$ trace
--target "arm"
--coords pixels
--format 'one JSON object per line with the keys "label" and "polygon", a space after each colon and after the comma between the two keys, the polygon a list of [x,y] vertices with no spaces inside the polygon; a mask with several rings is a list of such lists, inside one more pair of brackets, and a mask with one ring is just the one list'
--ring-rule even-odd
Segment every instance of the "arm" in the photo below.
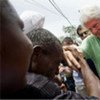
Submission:
{"label": "arm", "polygon": [[93,96],[100,97],[100,79],[98,79],[98,78],[91,70],[84,59],[82,58],[81,58],[79,63],[81,64],[81,71],[83,78],[86,88],[87,92],[89,96]]}
{"label": "arm", "polygon": [[[74,52],[71,51],[64,51],[65,57],[68,62],[69,60],[69,63],[68,63],[71,68],[77,71],[81,71],[83,78],[86,88],[87,92],[89,96],[93,96],[100,97],[100,81],[99,77],[98,79],[96,75],[95,77],[95,75],[91,70],[84,59],[79,53],[77,50],[72,51]],[[77,66],[81,65],[80,66],[80,67]],[[67,52],[67,54],[65,53]],[[78,57],[78,61],[77,59]]]}

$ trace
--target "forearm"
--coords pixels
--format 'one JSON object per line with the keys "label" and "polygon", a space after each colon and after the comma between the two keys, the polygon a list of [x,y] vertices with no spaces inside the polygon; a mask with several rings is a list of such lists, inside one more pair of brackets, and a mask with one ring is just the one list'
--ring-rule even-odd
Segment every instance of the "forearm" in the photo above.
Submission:
{"label": "forearm", "polygon": [[89,96],[93,96],[100,97],[100,79],[95,76],[95,75],[91,70],[84,59],[82,54],[81,54],[75,49],[72,51],[66,51],[65,49],[65,57],[68,63],[69,60],[71,62],[67,64],[70,65],[68,66],[75,70],[78,71],[80,70],[82,74],[83,78],[86,88],[87,92]]}
{"label": "forearm", "polygon": [[82,66],[81,71],[83,78],[86,88],[87,92],[89,96],[93,96],[100,97],[100,79],[97,77],[95,75],[91,70],[85,61],[85,60],[82,59],[82,64],[83,68]]}

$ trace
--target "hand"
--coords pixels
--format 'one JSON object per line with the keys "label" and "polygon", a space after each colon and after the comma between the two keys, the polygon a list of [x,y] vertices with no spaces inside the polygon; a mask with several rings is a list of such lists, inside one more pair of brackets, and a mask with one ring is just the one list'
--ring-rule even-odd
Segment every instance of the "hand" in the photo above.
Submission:
{"label": "hand", "polygon": [[67,92],[67,89],[64,83],[63,83],[59,86],[61,90],[61,91],[66,92]]}
{"label": "hand", "polygon": [[63,82],[62,84],[61,78],[57,76],[55,76],[53,80],[59,87],[61,90],[61,91],[66,92],[67,90],[67,88]]}
{"label": "hand", "polygon": [[70,68],[75,69],[73,70],[79,71],[81,67],[81,64],[79,62],[80,58],[83,58],[83,54],[82,54],[81,50],[78,50],[80,49],[76,46],[72,46],[74,45],[70,46],[63,46],[63,50],[65,58]]}
{"label": "hand", "polygon": [[59,73],[63,73],[62,72],[67,75],[70,75],[72,73],[72,69],[66,66],[67,67],[61,66],[59,68]]}
{"label": "hand", "polygon": [[79,71],[79,70],[81,67],[79,63],[74,56],[71,51],[64,51],[64,55],[69,67],[74,70]]}
{"label": "hand", "polygon": [[66,50],[71,51],[77,50],[79,53],[83,54],[82,53],[82,52],[79,48],[79,47],[75,45],[72,45],[68,46],[63,46],[63,50],[68,51]]}

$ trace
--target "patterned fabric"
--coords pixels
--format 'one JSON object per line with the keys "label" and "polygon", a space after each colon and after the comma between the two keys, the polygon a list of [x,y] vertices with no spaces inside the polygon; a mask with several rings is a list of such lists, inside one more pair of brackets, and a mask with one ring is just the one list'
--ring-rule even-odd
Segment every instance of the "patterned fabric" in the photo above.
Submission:
{"label": "patterned fabric", "polygon": [[80,94],[70,91],[69,91],[65,93],[61,93],[60,89],[59,88],[55,83],[51,81],[47,78],[41,75],[37,75],[32,73],[28,73],[26,77],[27,77],[27,81],[29,85],[30,84],[35,87],[39,89],[42,96],[43,97],[39,99],[54,99],[52,98],[57,99],[93,99],[94,100],[98,98],[92,96],[92,97],[85,96],[81,96]]}
{"label": "patterned fabric", "polygon": [[53,82],[46,77],[44,76],[31,73],[28,73],[26,76],[27,80],[27,84],[31,85],[39,89],[41,93],[41,96],[42,94],[44,98],[53,98],[61,93],[61,92],[59,88],[56,84],[53,83],[55,82]]}
{"label": "patterned fabric", "polygon": [[76,92],[69,91],[65,93],[61,93],[60,90],[57,85],[56,85],[51,81],[49,80],[45,77],[40,75],[30,74],[28,75],[27,73],[26,77],[28,78],[27,81],[29,85],[28,85],[23,89],[11,94],[7,94],[5,95],[1,94],[0,98],[7,99],[86,99],[84,100],[88,99],[92,99],[94,100],[99,98],[93,97],[84,97],[79,94],[75,93]]}

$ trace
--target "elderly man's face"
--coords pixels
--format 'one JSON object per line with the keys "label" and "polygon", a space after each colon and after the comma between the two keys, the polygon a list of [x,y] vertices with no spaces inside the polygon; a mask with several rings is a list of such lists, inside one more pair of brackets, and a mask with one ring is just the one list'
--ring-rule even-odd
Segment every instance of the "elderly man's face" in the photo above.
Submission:
{"label": "elderly man's face", "polygon": [[89,29],[92,33],[93,34],[97,37],[100,37],[100,19],[93,19],[85,23],[85,27]]}

